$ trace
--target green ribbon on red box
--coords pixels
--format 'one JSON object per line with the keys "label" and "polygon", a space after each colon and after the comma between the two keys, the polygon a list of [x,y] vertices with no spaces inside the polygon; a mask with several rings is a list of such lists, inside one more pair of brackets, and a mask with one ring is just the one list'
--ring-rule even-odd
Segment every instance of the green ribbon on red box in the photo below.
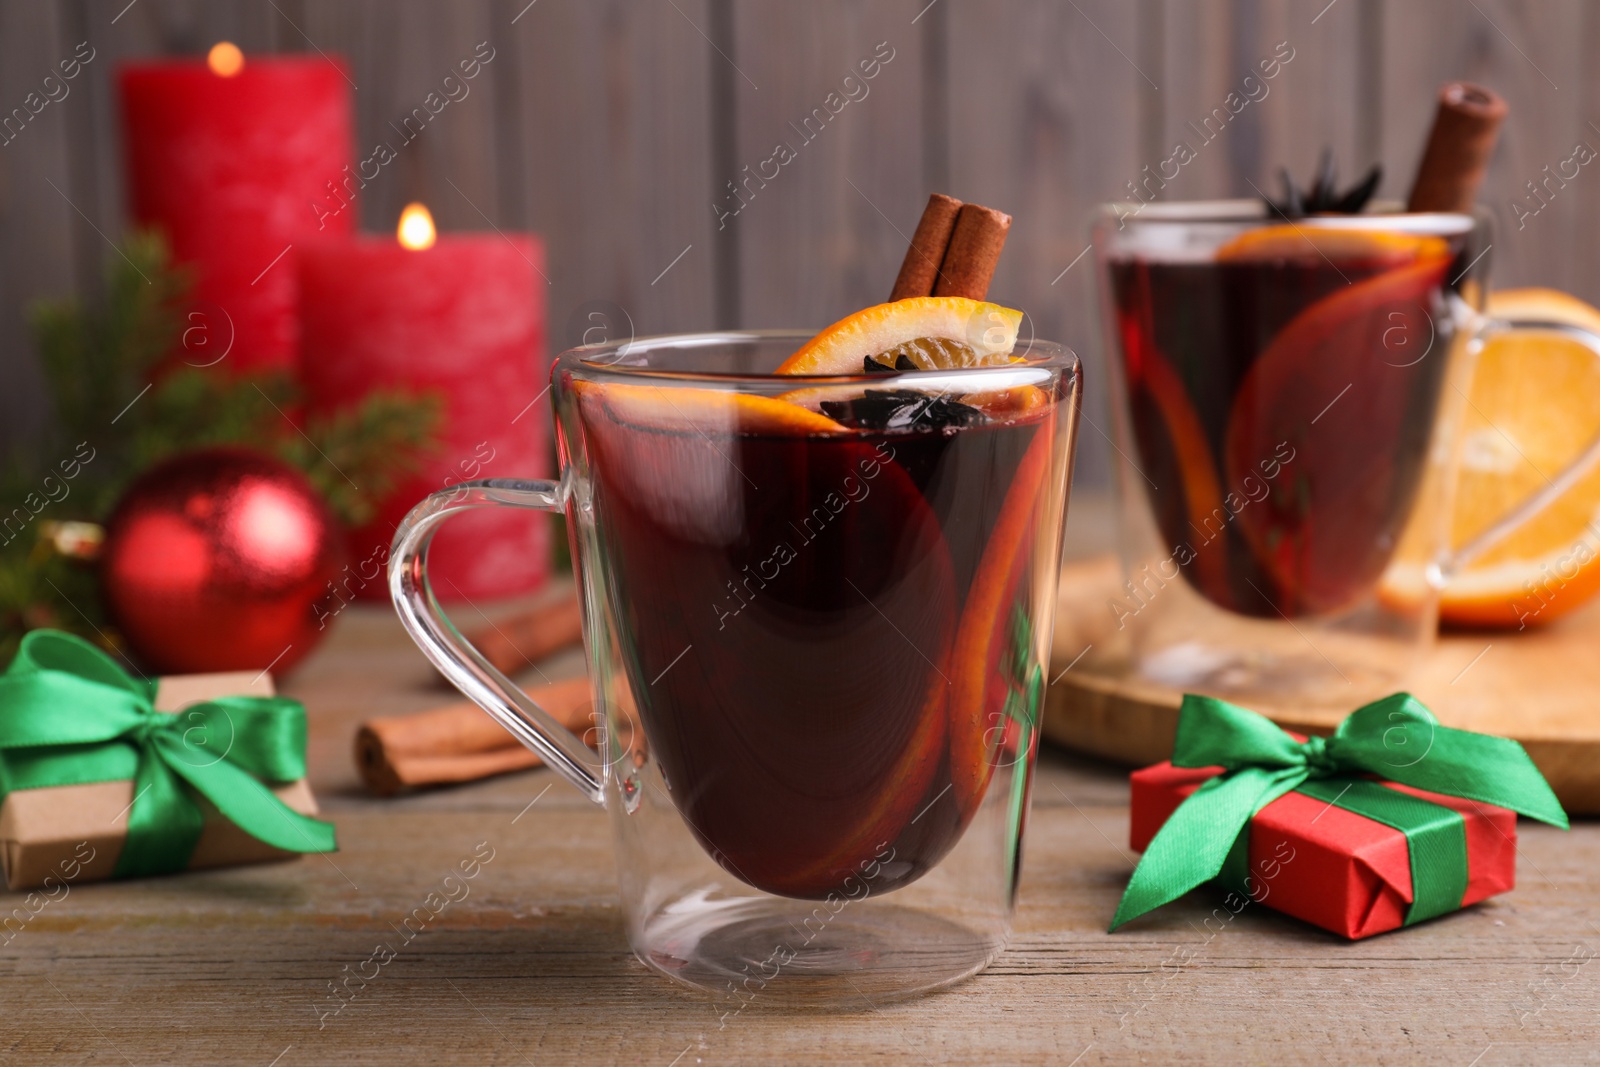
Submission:
{"label": "green ribbon on red box", "polygon": [[333,825],[292,810],[261,783],[295,781],[305,776],[306,723],[303,705],[283,697],[225,696],[191,705],[175,715],[154,710],[157,682],[132,678],[102,651],[80,638],[59,631],[35,630],[24,636],[18,654],[0,678],[0,800],[11,791],[132,779],[135,786],[125,841],[113,877],[135,877],[186,869],[205,822],[196,798],[203,795],[228,819],[261,841],[290,852],[326,852],[336,849]]}
{"label": "green ribbon on red box", "polygon": [[1427,791],[1491,804],[1566,829],[1568,818],[1535,765],[1517,741],[1442,726],[1431,712],[1410,694],[1398,693],[1359,708],[1342,721],[1332,735],[1300,741],[1263,716],[1212,697],[1186,694],[1181,707],[1172,764],[1184,768],[1222,767],[1224,772],[1204,783],[1182,803],[1154,837],[1133,874],[1110,927],[1111,931],[1221,875],[1242,881],[1249,822],[1262,808],[1290,791],[1299,791],[1402,831],[1408,844],[1414,896],[1404,923],[1408,925],[1459,908],[1468,882],[1464,821],[1458,811],[1373,782],[1369,774]]}

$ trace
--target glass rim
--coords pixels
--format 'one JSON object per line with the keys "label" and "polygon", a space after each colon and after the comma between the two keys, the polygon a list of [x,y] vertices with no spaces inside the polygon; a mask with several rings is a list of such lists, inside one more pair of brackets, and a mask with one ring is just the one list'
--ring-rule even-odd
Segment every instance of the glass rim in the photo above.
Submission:
{"label": "glass rim", "polygon": [[[1081,374],[1081,361],[1072,349],[1060,343],[1032,338],[1017,341],[1025,361],[1011,364],[934,370],[894,371],[832,375],[787,375],[659,368],[619,363],[630,355],[659,350],[688,350],[744,344],[788,342],[797,347],[815,336],[815,331],[792,329],[765,329],[757,330],[725,330],[655,335],[566,349],[556,356],[551,369],[577,373],[585,379],[649,379],[655,381],[701,382],[726,387],[804,382],[813,385],[883,385],[905,380],[933,386],[945,378],[1001,378],[1025,374],[1028,380],[1013,384],[1031,384],[1036,376],[1063,371],[1074,376]],[[994,382],[990,388],[1005,388],[1005,384]]]}
{"label": "glass rim", "polygon": [[[1278,223],[1286,220],[1269,212],[1267,204],[1260,198],[1157,201],[1120,200],[1102,203],[1095,211],[1097,222],[1116,222],[1120,225],[1180,225],[1222,223]],[[1317,228],[1336,229],[1385,228],[1412,232],[1441,233],[1468,232],[1477,225],[1486,211],[1480,204],[1471,212],[1407,212],[1399,200],[1379,200],[1371,203],[1366,211],[1355,215],[1314,215],[1292,220],[1293,224]]]}

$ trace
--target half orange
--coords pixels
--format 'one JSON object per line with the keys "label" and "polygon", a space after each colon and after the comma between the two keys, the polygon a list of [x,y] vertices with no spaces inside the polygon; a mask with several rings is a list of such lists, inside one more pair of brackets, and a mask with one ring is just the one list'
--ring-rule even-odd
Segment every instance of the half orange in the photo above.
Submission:
{"label": "half orange", "polygon": [[[1452,546],[1463,548],[1521,503],[1542,490],[1600,433],[1600,361],[1578,340],[1553,330],[1496,334],[1482,348],[1464,416],[1462,466],[1451,527]],[[1452,575],[1442,597],[1441,618],[1448,623],[1516,629],[1552,620],[1576,608],[1600,591],[1600,471],[1599,467],[1582,476],[1543,511]],[[1600,311],[1564,293],[1543,289],[1522,289],[1493,293],[1487,309],[1493,318],[1568,325],[1600,335]]]}

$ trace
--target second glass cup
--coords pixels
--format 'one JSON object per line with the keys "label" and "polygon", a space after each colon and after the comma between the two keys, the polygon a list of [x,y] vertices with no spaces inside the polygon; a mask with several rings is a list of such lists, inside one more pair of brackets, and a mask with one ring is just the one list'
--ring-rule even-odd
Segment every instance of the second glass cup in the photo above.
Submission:
{"label": "second glass cup", "polygon": [[[560,482],[484,481],[441,491],[416,508],[396,536],[390,588],[409,632],[444,674],[610,814],[629,938],[642,962],[678,980],[740,1001],[813,1002],[902,996],[945,985],[982,968],[1002,947],[1009,931],[1054,615],[1060,546],[1081,385],[1074,356],[1040,341],[1009,367],[799,379],[770,373],[807,338],[779,332],[672,336],[575,350],[558,359],[551,378],[563,470]],[[596,756],[460,639],[427,588],[426,544],[441,522],[465,509],[495,505],[565,511],[583,596],[588,664],[604,739]],[[880,406],[895,395],[956,397],[973,413],[962,425],[920,425],[917,418],[852,424],[842,414],[861,399]]]}
{"label": "second glass cup", "polygon": [[[1600,354],[1600,337],[1560,324],[1491,321],[1483,317],[1490,243],[1483,218],[1462,214],[1373,213],[1284,219],[1256,200],[1107,206],[1095,227],[1105,338],[1112,362],[1126,586],[1109,608],[1119,627],[1132,631],[1136,671],[1165,686],[1245,699],[1310,701],[1347,706],[1392,688],[1434,637],[1441,589],[1450,572],[1485,551],[1555,497],[1546,493],[1515,508],[1468,545],[1450,545],[1450,516],[1462,441],[1462,415],[1477,349],[1491,333],[1515,329],[1562,332]],[[1568,470],[1590,462],[1599,439]]]}

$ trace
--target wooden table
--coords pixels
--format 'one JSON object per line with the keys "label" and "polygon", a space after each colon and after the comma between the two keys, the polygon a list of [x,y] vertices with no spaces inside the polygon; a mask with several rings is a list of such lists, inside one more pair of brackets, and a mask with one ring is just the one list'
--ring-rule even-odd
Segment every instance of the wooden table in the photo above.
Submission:
{"label": "wooden table", "polygon": [[[912,1002],[823,1015],[749,1008],[720,1028],[718,1007],[646,971],[626,948],[604,815],[545,769],[407,799],[371,800],[360,791],[349,753],[354,724],[372,714],[420,709],[449,698],[386,610],[348,608],[326,645],[284,687],[309,706],[311,778],[327,815],[337,822],[341,852],[279,864],[72,889],[0,943],[0,1063],[210,1063],[283,1067],[312,1063],[620,1063],[656,1067],[725,1063],[975,1063],[1423,1062],[1460,1067],[1600,1061],[1600,939],[1600,824],[1580,824],[1567,834],[1524,821],[1516,892],[1417,928],[1352,944],[1254,905],[1209,938],[1200,926],[1217,902],[1202,891],[1111,936],[1104,932],[1135,858],[1128,853],[1125,773],[1047,750],[1041,759],[1013,946],[985,972],[953,990]],[[494,851],[464,899],[451,904],[336,1015],[330,988],[360,965],[481,841]],[[1103,545],[1103,513],[1080,508],[1076,540]],[[20,906],[21,894],[0,894],[0,914]]]}

